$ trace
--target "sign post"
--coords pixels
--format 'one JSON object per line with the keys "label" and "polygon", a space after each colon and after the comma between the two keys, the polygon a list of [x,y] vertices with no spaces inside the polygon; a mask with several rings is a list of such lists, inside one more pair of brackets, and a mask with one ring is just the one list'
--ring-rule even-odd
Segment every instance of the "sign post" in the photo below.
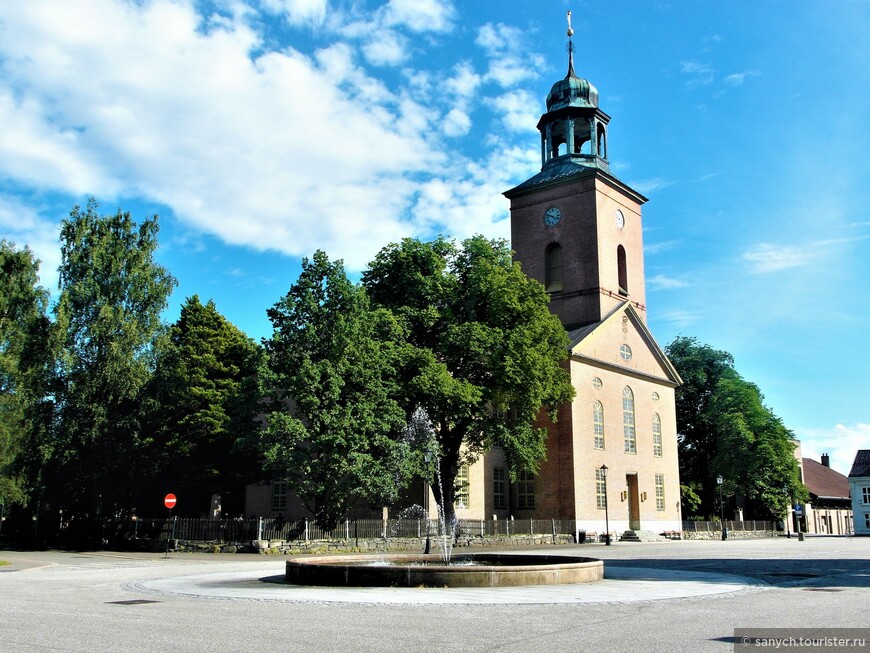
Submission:
{"label": "sign post", "polygon": [[172,516],[171,512],[177,503],[177,499],[175,495],[169,492],[164,499],[164,504],[169,511],[169,518],[167,532],[167,539],[166,552],[164,557],[168,558],[169,549],[172,532]]}

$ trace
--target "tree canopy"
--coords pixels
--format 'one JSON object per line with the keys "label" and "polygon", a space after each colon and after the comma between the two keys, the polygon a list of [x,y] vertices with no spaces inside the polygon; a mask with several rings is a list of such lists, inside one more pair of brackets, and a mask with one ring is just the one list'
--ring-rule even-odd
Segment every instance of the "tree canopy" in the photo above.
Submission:
{"label": "tree canopy", "polygon": [[257,420],[259,390],[257,377],[262,360],[262,349],[218,312],[213,300],[203,305],[195,294],[183,303],[180,316],[158,348],[156,369],[148,389],[147,413],[150,425],[147,432],[155,466],[152,497],[148,501],[158,506],[159,497],[171,490],[182,500],[181,510],[197,514],[206,512],[212,494],[221,494],[223,511],[240,515],[244,509],[244,484],[257,476],[258,462],[257,455],[241,443],[249,440],[261,425]]}
{"label": "tree canopy", "polygon": [[39,454],[28,450],[36,429],[40,425],[39,410],[44,400],[48,344],[47,291],[39,285],[38,269],[39,263],[28,248],[18,249],[12,244],[0,239],[0,503],[7,505],[26,502],[30,485],[22,458]]}
{"label": "tree canopy", "polygon": [[717,516],[717,477],[722,476],[725,495],[740,497],[751,514],[781,517],[790,500],[806,500],[806,491],[799,478],[799,466],[794,454],[796,444],[793,435],[763,402],[763,395],[756,385],[743,379],[735,369],[733,357],[728,353],[700,344],[694,338],[678,337],[665,349],[667,354],[685,382],[676,389],[676,405],[681,483],[700,499],[698,513],[710,517]]}
{"label": "tree canopy", "polygon": [[161,316],[176,281],[154,258],[159,230],[156,215],[137,225],[128,212],[100,217],[95,200],[90,200],[84,210],[76,205],[61,226],[60,294],[54,312],[58,351],[57,376],[54,391],[57,413],[52,455],[54,502],[95,516],[126,502],[140,457],[141,392],[152,372],[154,344],[164,329]]}
{"label": "tree canopy", "polygon": [[396,368],[402,357],[400,325],[388,311],[372,308],[363,289],[348,280],[341,262],[331,262],[321,250],[310,259],[304,259],[300,276],[287,293],[268,313],[274,328],[273,337],[264,343],[268,356],[268,371],[264,377],[264,393],[270,398],[267,425],[259,443],[270,471],[277,480],[286,480],[323,527],[331,530],[357,499],[366,499],[379,505],[389,505],[412,472],[407,444],[399,437],[407,417],[398,399],[401,393]]}
{"label": "tree canopy", "polygon": [[431,420],[436,438],[441,485],[435,484],[432,490],[452,521],[456,479],[461,464],[469,463],[493,446],[504,448],[513,477],[520,471],[534,472],[545,455],[546,430],[533,426],[542,409],[554,416],[558,406],[572,399],[574,392],[564,362],[568,355],[567,335],[558,319],[548,310],[548,297],[542,285],[524,275],[506,243],[477,236],[463,241],[459,246],[443,237],[427,243],[412,238],[383,248],[363,274],[362,282],[374,305],[390,310],[401,326],[409,349],[402,368],[401,401],[409,417],[415,407],[422,407]]}

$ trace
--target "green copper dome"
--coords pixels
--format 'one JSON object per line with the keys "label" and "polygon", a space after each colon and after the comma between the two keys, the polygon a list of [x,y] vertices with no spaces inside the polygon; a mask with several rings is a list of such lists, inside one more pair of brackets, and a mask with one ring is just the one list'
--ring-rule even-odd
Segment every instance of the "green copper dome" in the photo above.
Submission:
{"label": "green copper dome", "polygon": [[547,97],[546,102],[548,112],[567,107],[598,108],[599,98],[598,91],[590,82],[575,75],[571,65],[567,76],[553,85]]}

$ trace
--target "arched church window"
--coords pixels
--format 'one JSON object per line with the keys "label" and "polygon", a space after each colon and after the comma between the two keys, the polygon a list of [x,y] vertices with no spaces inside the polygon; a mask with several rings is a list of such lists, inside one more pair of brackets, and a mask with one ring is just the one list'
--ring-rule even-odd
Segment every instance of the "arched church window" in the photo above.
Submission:
{"label": "arched church window", "polygon": [[545,268],[546,272],[545,287],[548,292],[557,292],[563,290],[563,266],[562,247],[557,243],[552,243],[547,248],[545,254]]}
{"label": "arched church window", "polygon": [[620,295],[628,295],[628,287],[626,263],[626,254],[623,245],[618,245],[617,250],[618,282]]}
{"label": "arched church window", "polygon": [[625,386],[623,393],[623,410],[624,432],[624,449],[626,453],[636,454],[636,448],[635,411],[633,392],[629,386]]}
{"label": "arched church window", "polygon": [[604,415],[603,406],[600,401],[595,401],[593,408],[594,449],[605,449],[604,430]]}
{"label": "arched church window", "polygon": [[655,413],[653,416],[652,428],[653,442],[653,451],[654,457],[662,457],[662,441],[661,420],[659,414]]}

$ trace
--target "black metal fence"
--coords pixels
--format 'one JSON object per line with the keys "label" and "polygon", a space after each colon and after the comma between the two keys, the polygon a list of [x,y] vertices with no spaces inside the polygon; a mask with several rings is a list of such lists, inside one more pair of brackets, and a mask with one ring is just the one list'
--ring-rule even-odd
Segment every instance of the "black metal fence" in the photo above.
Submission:
{"label": "black metal fence", "polygon": [[723,525],[731,532],[776,531],[781,529],[781,523],[770,521],[751,520],[745,521],[690,521],[683,521],[683,531],[690,532],[721,532]]}
{"label": "black metal fence", "polygon": [[[345,520],[330,531],[324,530],[312,520],[293,521],[261,518],[235,519],[173,518],[139,518],[109,519],[92,525],[91,529],[99,529],[99,537],[105,542],[141,539],[174,539],[190,541],[237,542],[249,542],[255,540],[285,541],[418,538],[443,534],[443,526],[439,520],[409,519],[367,520]],[[513,520],[458,520],[456,532],[458,536],[477,537],[508,537],[516,535],[574,535],[576,522],[572,520],[546,519],[517,519]]]}

